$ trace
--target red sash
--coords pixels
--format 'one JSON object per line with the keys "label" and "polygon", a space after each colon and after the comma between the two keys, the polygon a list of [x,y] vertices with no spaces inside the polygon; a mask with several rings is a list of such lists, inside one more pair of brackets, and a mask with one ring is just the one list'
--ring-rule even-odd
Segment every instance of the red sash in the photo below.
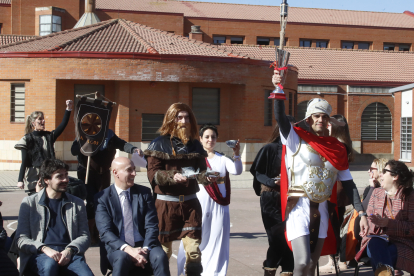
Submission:
{"label": "red sash", "polygon": [[[309,132],[297,127],[293,127],[296,133],[315,150],[332,164],[337,170],[345,170],[349,167],[347,154],[345,146],[334,137],[317,136]],[[287,202],[287,197],[289,186],[285,160],[286,150],[286,146],[283,145],[281,171],[281,182],[280,187],[281,197],[282,217],[285,221],[285,213]],[[337,245],[336,240],[331,223],[329,223],[327,237],[325,240],[321,255],[322,256],[332,254],[336,254],[337,249],[336,246]],[[332,194],[330,198],[330,202],[337,204],[337,184],[335,183]],[[287,240],[287,234],[285,228],[285,238],[291,250],[292,250],[291,242]]]}
{"label": "red sash", "polygon": [[[204,186],[204,187],[211,198],[217,203],[221,205],[225,206],[230,204],[230,200],[231,188],[230,183],[229,174],[230,173],[226,172],[226,179],[225,183],[226,191],[226,196],[224,199],[223,197],[216,182],[214,182],[208,186]],[[207,166],[211,169],[211,167],[209,163],[207,157],[206,159],[205,157]]]}

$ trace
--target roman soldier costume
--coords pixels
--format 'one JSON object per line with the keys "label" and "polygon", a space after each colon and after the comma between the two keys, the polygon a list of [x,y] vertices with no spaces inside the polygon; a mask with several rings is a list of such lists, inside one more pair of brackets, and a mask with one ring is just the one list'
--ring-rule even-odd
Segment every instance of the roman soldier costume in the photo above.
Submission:
{"label": "roman soldier costume", "polygon": [[[314,267],[303,268],[303,265],[307,266],[310,264],[297,264],[297,259],[304,259],[304,254],[312,253],[312,265],[316,265],[316,262],[320,255],[336,254],[338,233],[334,234],[340,227],[330,225],[338,222],[335,208],[336,204],[336,180],[340,180],[348,197],[353,201],[354,208],[358,211],[363,211],[358,192],[348,168],[348,162],[346,148],[337,139],[332,137],[318,136],[302,129],[291,126],[285,114],[283,101],[275,99],[275,116],[280,128],[283,147],[281,177],[281,191],[282,213],[286,222],[286,234],[288,243],[293,250],[295,262],[294,274],[301,275],[308,273],[306,269],[312,274]],[[328,102],[322,99],[314,99],[309,102],[305,119],[316,113],[330,115],[332,109]]]}

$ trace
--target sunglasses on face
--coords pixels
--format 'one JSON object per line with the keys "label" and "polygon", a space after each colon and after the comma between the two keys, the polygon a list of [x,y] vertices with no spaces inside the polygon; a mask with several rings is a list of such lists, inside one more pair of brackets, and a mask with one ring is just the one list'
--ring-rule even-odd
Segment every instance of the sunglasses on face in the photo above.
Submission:
{"label": "sunglasses on face", "polygon": [[391,170],[387,169],[384,168],[382,171],[383,174],[386,174],[386,172],[394,173],[395,175],[395,172]]}

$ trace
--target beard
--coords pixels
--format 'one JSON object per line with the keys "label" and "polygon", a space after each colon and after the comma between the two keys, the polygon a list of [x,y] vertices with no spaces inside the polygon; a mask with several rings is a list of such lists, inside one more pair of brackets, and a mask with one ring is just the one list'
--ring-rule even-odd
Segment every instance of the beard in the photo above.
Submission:
{"label": "beard", "polygon": [[174,136],[180,139],[184,145],[186,145],[190,139],[190,136],[191,126],[188,122],[188,124],[181,123],[177,123],[177,124],[172,134],[172,136]]}

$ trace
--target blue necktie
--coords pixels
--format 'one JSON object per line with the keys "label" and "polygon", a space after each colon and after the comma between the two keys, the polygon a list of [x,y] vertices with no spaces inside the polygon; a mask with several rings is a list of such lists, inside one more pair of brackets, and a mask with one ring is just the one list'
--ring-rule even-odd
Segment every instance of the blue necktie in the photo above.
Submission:
{"label": "blue necktie", "polygon": [[128,191],[124,191],[120,194],[122,194],[124,198],[123,203],[123,207],[124,213],[123,211],[124,230],[124,234],[125,242],[132,246],[133,247],[135,246],[134,235],[133,227],[132,214],[132,210],[130,201],[129,197],[129,193]]}

